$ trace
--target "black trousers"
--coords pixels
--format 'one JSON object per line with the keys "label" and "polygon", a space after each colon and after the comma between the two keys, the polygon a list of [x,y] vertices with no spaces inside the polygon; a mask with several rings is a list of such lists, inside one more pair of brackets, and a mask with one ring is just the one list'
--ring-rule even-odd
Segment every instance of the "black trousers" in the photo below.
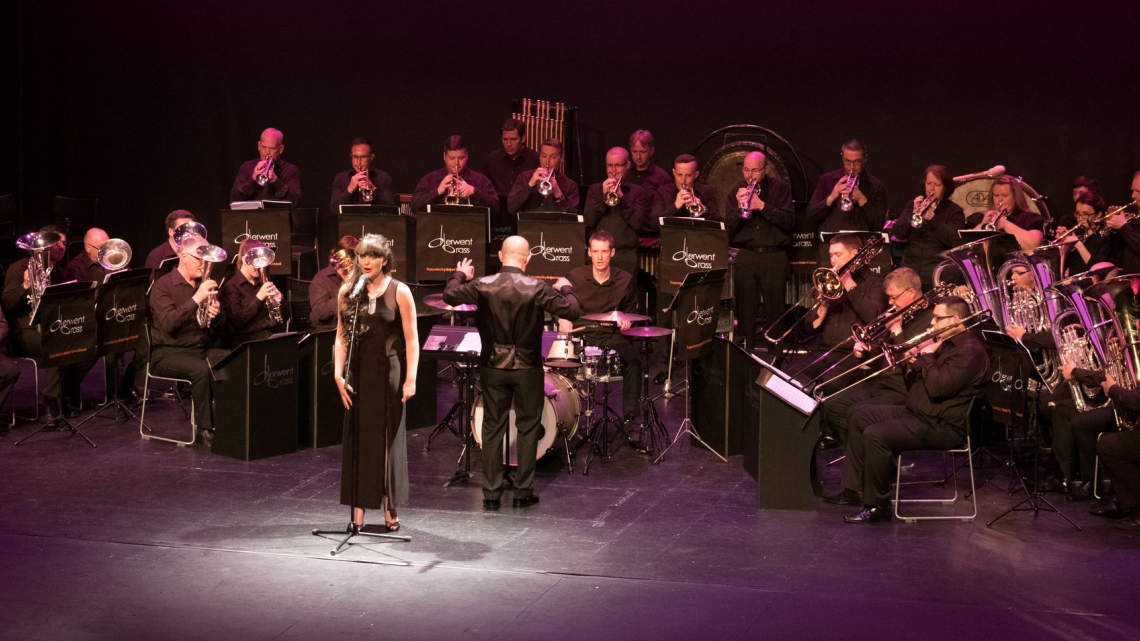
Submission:
{"label": "black trousers", "polygon": [[[904,405],[908,394],[902,374],[889,373],[855,387],[825,401],[823,405],[823,419],[822,432],[832,434],[846,441],[852,423],[851,418],[860,405]],[[831,389],[841,389],[841,385]]]}
{"label": "black trousers", "polygon": [[212,393],[212,378],[207,360],[216,363],[230,352],[225,350],[207,347],[185,347],[155,346],[152,353],[151,372],[157,375],[188,378],[191,382],[191,393],[198,430],[213,430]]}
{"label": "black trousers", "polygon": [[1100,457],[1105,472],[1111,480],[1122,508],[1128,510],[1140,507],[1140,432],[1127,431],[1106,435],[1097,443],[1096,450]]}
{"label": "black trousers", "polygon": [[19,378],[19,369],[16,363],[0,353],[0,407],[3,407],[12,389],[15,385]]}
{"label": "black trousers", "polygon": [[[786,250],[762,253],[743,248],[738,251],[735,263],[734,292],[738,335],[743,337],[748,350],[753,348],[756,335],[756,316],[762,294],[765,320],[765,326],[770,327],[785,310],[786,290],[790,268]],[[772,328],[772,332],[778,332],[780,328]]]}
{"label": "black trousers", "polygon": [[484,414],[481,428],[482,440],[483,490],[485,499],[499,499],[503,492],[503,440],[509,425],[510,412],[513,403],[517,433],[517,451],[516,498],[525,498],[532,495],[537,453],[538,432],[544,400],[544,373],[542,368],[511,370],[497,369],[483,366],[480,370]]}
{"label": "black trousers", "polygon": [[584,333],[583,339],[586,344],[604,349],[611,349],[617,352],[623,362],[621,373],[622,379],[622,417],[626,419],[636,417],[640,409],[640,396],[642,381],[642,366],[639,349],[627,338],[616,332],[588,329]]}
{"label": "black trousers", "polygon": [[889,503],[889,495],[893,469],[893,456],[898,452],[923,449],[951,449],[962,445],[965,436],[949,425],[932,424],[900,405],[862,405],[854,413],[848,438],[843,477],[845,489],[862,492],[864,505],[886,507]]}
{"label": "black trousers", "polygon": [[[51,403],[62,395],[69,405],[78,406],[80,402],[80,391],[82,380],[94,365],[97,359],[59,367],[44,367],[40,368],[44,378],[43,394],[45,403]],[[42,338],[38,327],[20,327],[14,321],[11,325],[13,332],[11,336],[14,356],[37,358],[42,355]]]}
{"label": "black trousers", "polygon": [[[1097,438],[1099,434],[1117,430],[1115,419],[1111,406],[1093,409],[1085,412],[1078,412],[1072,403],[1057,405],[1052,415],[1053,451],[1062,475],[1069,478],[1075,478],[1074,472],[1079,471],[1079,476],[1084,482],[1093,481]],[[1074,451],[1078,459],[1075,468],[1072,459]]]}

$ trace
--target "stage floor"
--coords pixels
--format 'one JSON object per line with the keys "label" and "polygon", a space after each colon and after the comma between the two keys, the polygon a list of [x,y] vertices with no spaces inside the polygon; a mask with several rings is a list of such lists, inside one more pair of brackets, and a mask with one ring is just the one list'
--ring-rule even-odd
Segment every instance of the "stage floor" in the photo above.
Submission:
{"label": "stage floor", "polygon": [[[540,460],[536,489],[542,503],[522,511],[510,508],[509,492],[499,513],[482,512],[479,474],[466,486],[440,487],[454,470],[461,443],[449,433],[438,437],[430,453],[421,451],[429,429],[409,433],[411,504],[399,514],[410,543],[382,542],[354,549],[334,559],[329,542],[311,535],[311,529],[343,527],[348,512],[338,504],[340,446],[247,463],[139,438],[137,423],[94,420],[86,427],[98,449],[63,433],[46,433],[13,447],[33,426],[0,427],[0,577],[0,638],[27,639],[329,639],[340,635],[392,639],[759,639],[887,638],[1134,639],[1140,636],[1140,615],[1136,606],[1140,539],[1086,514],[1087,504],[1066,505],[1060,495],[1047,495],[1085,530],[1077,531],[1056,515],[1016,513],[988,528],[984,524],[1015,501],[1000,482],[979,490],[980,514],[973,523],[845,525],[841,519],[851,508],[826,506],[811,512],[759,511],[754,485],[736,456],[726,464],[685,442],[658,467],[626,447],[582,476],[580,454],[570,475],[560,448]],[[148,423],[168,430],[188,425],[171,401],[148,406]],[[671,433],[681,421],[682,398],[659,405]],[[87,397],[101,396],[101,376],[87,382]],[[455,391],[441,382],[441,415]],[[21,384],[18,401],[30,404],[28,386]],[[837,476],[837,465],[824,471],[826,480]]]}

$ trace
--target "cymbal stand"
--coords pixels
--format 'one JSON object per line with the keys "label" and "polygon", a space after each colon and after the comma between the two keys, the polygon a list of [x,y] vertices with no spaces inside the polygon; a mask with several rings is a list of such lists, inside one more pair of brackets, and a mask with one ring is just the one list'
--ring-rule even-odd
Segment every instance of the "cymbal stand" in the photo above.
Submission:
{"label": "cymbal stand", "polygon": [[659,437],[661,443],[669,442],[669,436],[663,423],[660,419],[650,393],[650,359],[654,337],[636,337],[643,342],[643,354],[642,389],[640,400],[642,419],[638,427],[639,441],[651,457],[654,452],[660,450]]}
{"label": "cymbal stand", "polygon": [[[664,458],[666,454],[683,436],[688,435],[711,452],[723,462],[727,462],[726,458],[717,452],[706,442],[700,436],[691,420],[691,394],[685,393],[685,416],[672,441],[660,454],[657,459],[653,461],[654,465],[660,463]],[[690,373],[691,360],[686,360],[686,381],[689,381]]]}
{"label": "cymbal stand", "polygon": [[[612,418],[613,411],[610,407],[609,398],[612,391],[610,386],[612,369],[611,368],[610,353],[607,348],[599,360],[599,366],[596,371],[607,371],[607,376],[602,382],[602,418],[592,425],[585,440],[589,445],[583,471],[584,476],[589,474],[589,469],[594,461],[595,454],[599,455],[604,462],[612,458],[609,448],[611,439],[609,431],[610,423],[614,424],[620,428],[620,422]],[[594,403],[594,397],[592,388],[588,402],[591,407]]]}
{"label": "cymbal stand", "polygon": [[457,465],[461,467],[442,485],[448,487],[461,482],[465,482],[473,477],[471,455],[474,444],[472,421],[472,411],[475,395],[475,374],[472,363],[467,363],[465,367],[458,370],[465,372],[461,378],[460,395],[457,411],[461,428],[461,437],[464,443]]}

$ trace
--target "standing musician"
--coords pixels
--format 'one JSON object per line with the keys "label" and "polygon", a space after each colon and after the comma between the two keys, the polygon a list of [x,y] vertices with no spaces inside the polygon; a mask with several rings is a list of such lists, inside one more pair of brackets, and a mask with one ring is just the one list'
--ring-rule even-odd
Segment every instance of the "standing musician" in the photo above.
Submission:
{"label": "standing musician", "polygon": [[905,404],[863,404],[852,415],[843,474],[844,491],[830,498],[830,502],[863,506],[859,512],[844,518],[846,523],[870,523],[890,519],[889,497],[894,455],[902,451],[921,449],[950,449],[960,446],[967,435],[969,406],[972,399],[981,391],[989,373],[989,360],[983,344],[974,332],[966,330],[959,324],[971,314],[968,304],[958,297],[941,298],[934,307],[930,329],[947,332],[907,353],[907,369],[915,377],[908,390]]}
{"label": "standing musician", "polygon": [[150,251],[144,264],[145,268],[157,269],[163,261],[178,256],[177,249],[173,239],[174,231],[182,224],[195,221],[195,216],[189,211],[180,209],[170,212],[165,219],[167,239]]}
{"label": "standing musician", "polygon": [[787,248],[791,246],[795,220],[790,185],[770,172],[765,155],[755,150],[745,156],[742,169],[743,179],[730,190],[727,202],[726,224],[730,245],[738,250],[735,263],[735,292],[737,332],[743,337],[746,348],[752,350],[755,341],[758,294],[763,297],[766,326],[773,332],[772,324],[784,313],[789,267]]}
{"label": "standing musician", "polygon": [[[246,239],[239,246],[236,259],[237,269],[225,282],[219,290],[219,302],[226,311],[223,325],[223,348],[231,350],[248,341],[261,340],[269,337],[278,331],[284,331],[287,307],[284,303],[284,297],[271,280],[261,281],[259,270],[245,262],[245,254],[252,249],[266,247],[260,240]],[[282,320],[271,319],[270,306],[276,306]]]}
{"label": "standing musician", "polygon": [[697,158],[689,154],[682,154],[675,159],[673,171],[673,180],[657,189],[654,197],[652,219],[654,229],[658,218],[671,216],[701,218],[709,220],[720,220],[716,196],[711,187],[697,182],[699,174]]}
{"label": "standing musician", "polygon": [[[150,290],[149,301],[152,316],[151,341],[151,371],[156,374],[189,378],[199,440],[204,447],[209,448],[213,439],[212,379],[209,362],[217,362],[229,352],[216,347],[214,330],[225,323],[225,313],[217,299],[218,285],[213,279],[205,278],[206,264],[195,252],[198,246],[208,244],[204,238],[192,236],[185,239],[179,251],[179,266],[155,281]],[[203,328],[198,321],[199,308],[204,305],[211,324]]]}
{"label": "standing musician", "polygon": [[284,151],[283,134],[277,129],[267,128],[262,133],[258,142],[259,159],[244,162],[239,169],[230,192],[230,201],[255,200],[286,200],[297,206],[301,196],[301,187],[298,167],[280,158]]}
{"label": "standing musician", "polygon": [[856,139],[845,141],[841,147],[842,168],[823,174],[818,181],[808,206],[807,215],[809,221],[818,232],[853,231],[878,231],[882,229],[886,220],[888,208],[886,192],[881,182],[865,170],[869,155],[863,143]]}
{"label": "standing musician", "polygon": [[1002,175],[994,180],[990,192],[991,211],[977,212],[966,219],[966,226],[976,230],[981,230],[991,228],[1013,236],[1022,251],[1037,248],[1044,239],[1044,220],[1042,216],[1029,210],[1028,201],[1020,184],[1020,180],[1012,176]]}
{"label": "standing musician", "polygon": [[540,501],[533,491],[539,425],[543,403],[544,376],[541,346],[544,312],[573,321],[579,317],[579,304],[568,281],[561,277],[552,288],[547,282],[523,274],[531,254],[528,242],[520,236],[510,236],[504,240],[499,256],[503,266],[498,273],[474,279],[474,268],[470,259],[462,259],[448,282],[443,297],[448,305],[476,304],[475,320],[482,346],[479,371],[482,385],[484,407],[482,455],[484,510],[498,510],[503,489],[503,438],[508,427],[509,411],[513,403],[516,415],[518,472],[513,507],[528,507]]}
{"label": "standing musician", "polygon": [[528,170],[536,169],[540,165],[539,154],[526,146],[525,137],[526,128],[523,122],[510,117],[501,125],[501,147],[491,152],[487,157],[483,166],[483,172],[491,181],[499,197],[506,197],[520,174]]}
{"label": "standing musician", "polygon": [[510,190],[508,198],[508,211],[513,214],[520,212],[532,211],[577,212],[579,201],[578,185],[571,179],[557,170],[563,158],[563,145],[561,141],[551,138],[542,142],[539,157],[539,166],[535,169],[524,171],[519,174]]}
{"label": "standing musician", "polygon": [[[567,274],[566,278],[579,298],[579,310],[582,315],[618,311],[635,313],[637,305],[637,290],[632,274],[610,264],[615,254],[612,236],[604,230],[593,233],[588,240],[590,264],[576,267]],[[642,370],[636,347],[620,331],[628,329],[631,323],[624,321],[616,324],[604,325],[589,321],[576,323],[566,319],[559,319],[559,331],[567,333],[581,330],[584,341],[589,345],[616,351],[623,362],[622,376],[623,380],[622,415],[626,422],[637,418],[639,407],[639,399]]]}
{"label": "standing musician", "polygon": [[332,185],[332,194],[329,212],[333,215],[339,214],[339,205],[350,204],[370,204],[392,206],[399,205],[394,190],[392,178],[386,172],[372,167],[375,156],[372,144],[368,138],[357,137],[350,144],[350,153],[351,169],[337,174]]}
{"label": "standing musician", "polygon": [[[1080,231],[1064,237],[1061,241],[1073,243],[1073,248],[1066,257],[1066,271],[1071,274],[1081,273],[1090,269],[1092,265],[1102,262],[1121,263],[1124,252],[1124,240],[1110,229],[1097,224],[1095,229],[1083,240],[1079,239]],[[1103,216],[1108,209],[1102,197],[1092,192],[1084,192],[1077,197],[1074,213],[1074,223],[1086,230],[1093,225],[1093,221]],[[1059,239],[1071,229],[1060,225],[1055,232]]]}
{"label": "standing musician", "polygon": [[338,293],[354,264],[354,251],[360,241],[354,236],[344,235],[330,253],[329,264],[315,274],[309,286],[310,320],[310,333],[334,329],[337,323]]}
{"label": "standing musician", "polygon": [[[652,196],[648,191],[629,181],[630,159],[625,149],[616,147],[609,150],[606,155],[607,181],[596,183],[589,188],[583,214],[586,227],[588,233],[606,232],[611,237],[611,246],[616,252],[612,260],[614,266],[636,278],[638,271],[637,250],[640,236],[652,225],[648,219]],[[608,194],[612,194],[616,191],[618,201],[612,205],[606,203]]]}
{"label": "standing musician", "polygon": [[670,174],[654,163],[653,158],[655,150],[655,139],[650,131],[642,129],[632,133],[629,139],[629,149],[631,153],[633,168],[628,172],[627,179],[629,183],[640,186],[650,194],[655,194],[657,189],[669,183],[670,179]]}
{"label": "standing musician", "polygon": [[444,167],[433,171],[421,178],[414,191],[411,204],[413,212],[425,211],[428,204],[444,204],[447,197],[454,196],[458,197],[461,203],[489,208],[492,214],[498,210],[498,200],[493,186],[486,176],[469,168],[467,145],[462,136],[452,135],[446,139],[443,149],[443,157]]}
{"label": "standing musician", "polygon": [[907,242],[900,265],[914,269],[920,277],[923,291],[928,290],[933,286],[933,271],[942,260],[938,254],[963,244],[958,232],[965,227],[965,216],[960,206],[950,200],[954,187],[953,179],[944,165],[930,165],[924,172],[924,195],[916,197],[903,211],[892,228],[891,235]]}
{"label": "standing musician", "polygon": [[[15,329],[10,335],[13,355],[32,358],[42,356],[41,326],[31,324],[32,308],[28,300],[28,293],[31,286],[28,269],[31,258],[23,258],[13,263],[6,272],[2,299],[3,309],[10,327]],[[96,360],[88,362],[60,367],[47,367],[40,370],[44,378],[42,415],[49,422],[59,417],[60,413],[69,418],[78,416],[80,412],[80,390],[81,382]],[[51,266],[50,284],[64,283],[64,269],[60,262],[66,256],[67,236],[62,226],[52,224],[40,228],[40,233],[58,233],[62,239],[48,250],[48,261]]]}
{"label": "standing musician", "polygon": [[[1124,255],[1120,264],[1125,274],[1140,273],[1140,221],[1140,217],[1134,213],[1127,215],[1123,212],[1119,212],[1108,219],[1105,224],[1110,229],[1118,231],[1125,244]],[[1140,172],[1136,172],[1132,177],[1131,188],[1131,209],[1135,212],[1140,210]]]}

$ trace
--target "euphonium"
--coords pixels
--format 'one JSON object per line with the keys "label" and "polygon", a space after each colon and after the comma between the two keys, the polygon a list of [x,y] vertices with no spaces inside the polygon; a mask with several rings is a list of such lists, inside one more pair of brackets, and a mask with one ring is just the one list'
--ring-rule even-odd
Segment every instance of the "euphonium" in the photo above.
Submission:
{"label": "euphonium", "polygon": [[127,242],[120,239],[111,239],[99,245],[98,254],[98,263],[109,273],[111,273],[123,270],[127,268],[132,257],[132,252],[131,248]]}
{"label": "euphonium", "polygon": [[[250,248],[242,257],[244,263],[257,269],[260,281],[259,286],[269,281],[264,269],[275,261],[275,252],[267,246]],[[268,311],[270,319],[275,325],[284,321],[281,309],[281,302],[269,295],[264,302]]]}
{"label": "euphonium", "polygon": [[605,193],[603,199],[606,206],[613,207],[617,205],[620,200],[619,192],[621,183],[625,175],[623,174],[617,177],[614,189]]}
{"label": "euphonium", "polygon": [[[202,244],[194,248],[195,255],[205,262],[205,271],[203,277],[203,281],[210,279],[210,273],[214,263],[224,262],[228,257],[227,252],[222,248],[216,245]],[[217,294],[213,293],[199,305],[197,313],[197,321],[200,327],[207,328],[211,325],[211,319],[208,313],[208,308],[210,304],[217,300]]]}
{"label": "euphonium", "polygon": [[[1140,275],[1133,274],[1105,280],[1086,289],[1084,293],[1086,297],[1100,302],[1109,313],[1112,323],[1113,335],[1106,346],[1109,352],[1106,370],[1120,386],[1129,389],[1136,389],[1140,367],[1140,302],[1137,298],[1137,293],[1140,289]],[[1117,411],[1117,422],[1120,427],[1131,429],[1132,423]]]}
{"label": "euphonium", "polygon": [[268,158],[263,168],[261,173],[257,174],[256,181],[259,186],[265,186],[269,181],[269,175],[273,168],[275,163],[275,158]]}
{"label": "euphonium", "polygon": [[34,315],[44,292],[50,284],[50,275],[53,268],[50,255],[52,247],[56,245],[62,241],[62,236],[54,232],[31,232],[20,237],[16,243],[19,248],[31,252],[27,269],[28,288],[27,299]]}
{"label": "euphonium", "polygon": [[970,294],[966,298],[973,311],[988,310],[995,322],[1004,327],[1003,309],[1006,301],[1004,287],[1000,288],[994,283],[990,254],[992,244],[998,236],[989,236],[940,253],[939,256],[947,260],[936,266],[933,275],[933,282],[937,286],[942,284],[942,273],[948,268],[957,268],[966,279]]}
{"label": "euphonium", "polygon": [[697,199],[694,188],[694,185],[691,181],[686,188],[689,193],[691,198],[689,203],[686,204],[686,209],[691,217],[699,217],[704,215],[707,211],[707,207]]}
{"label": "euphonium", "polygon": [[916,229],[921,228],[926,221],[925,214],[931,209],[936,208],[938,201],[937,199],[929,197],[922,199],[916,197],[911,220],[911,226]]}
{"label": "euphonium", "polygon": [[543,196],[547,196],[553,192],[553,185],[555,178],[555,169],[552,165],[551,167],[545,168],[547,171],[544,177],[538,182],[537,187],[538,192]]}
{"label": "euphonium", "polygon": [[848,187],[840,194],[840,209],[845,212],[851,211],[854,207],[854,201],[850,195],[858,185],[858,174],[854,172],[847,173]]}
{"label": "euphonium", "polygon": [[[1081,314],[1076,310],[1070,309],[1053,319],[1051,331],[1058,348],[1058,352],[1062,360],[1079,368],[1094,371],[1102,371],[1106,369],[1105,362],[1100,359],[1089,338],[1090,334],[1081,321]],[[1101,388],[1086,386],[1069,379],[1068,384],[1077,410],[1083,412],[1096,407],[1102,407],[1107,401],[1094,405],[1094,400],[1100,397]]]}

